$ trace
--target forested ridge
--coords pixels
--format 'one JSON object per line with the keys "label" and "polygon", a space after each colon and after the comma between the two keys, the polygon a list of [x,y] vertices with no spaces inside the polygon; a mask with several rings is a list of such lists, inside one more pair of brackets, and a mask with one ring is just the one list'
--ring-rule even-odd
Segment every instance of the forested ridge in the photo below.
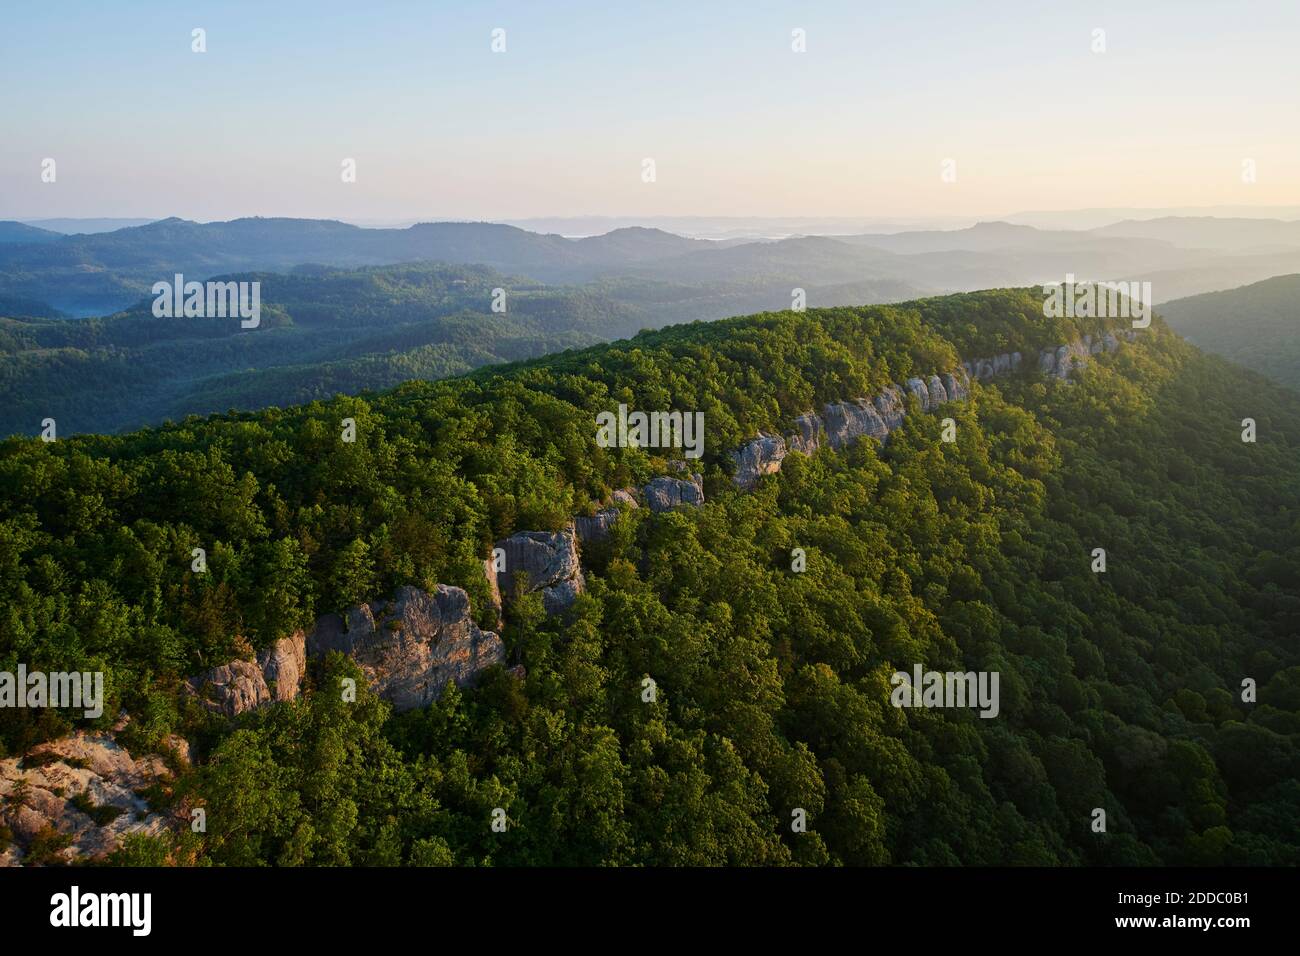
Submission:
{"label": "forested ridge", "polygon": [[[250,332],[231,319],[154,317],[150,298],[115,316],[84,319],[0,319],[0,434],[38,434],[43,418],[54,417],[65,436],[80,431],[115,431],[191,414],[292,404],[368,389],[388,388],[413,378],[440,378],[463,373],[478,366],[520,359],[634,333],[643,325],[639,310],[613,301],[596,289],[552,287],[474,266],[411,264],[351,270],[301,266],[289,274],[243,273],[222,280],[260,283],[262,309],[258,329]],[[505,313],[491,309],[496,289],[504,290]]]}
{"label": "forested ridge", "polygon": [[[778,276],[747,276],[725,281],[685,283],[616,275],[575,285],[550,285],[483,266],[406,262],[396,265],[346,269],[299,265],[287,274],[256,272],[222,275],[217,281],[260,283],[261,315],[255,331],[227,318],[154,317],[150,298],[106,317],[75,319],[54,315],[42,304],[0,293],[0,436],[39,434],[45,418],[55,418],[61,433],[125,431],[195,414],[290,405],[395,386],[411,379],[437,379],[462,374],[480,366],[515,361],[633,335],[638,331],[693,319],[711,319],[758,310],[788,298],[790,282]],[[912,286],[886,280],[862,280],[812,289],[813,302],[873,302],[914,295]],[[154,272],[171,282],[173,271]]]}
{"label": "forested ridge", "polygon": [[[197,742],[199,759],[161,799],[207,808],[208,833],[130,842],[115,860],[251,864],[1276,864],[1300,863],[1300,547],[1300,396],[1187,346],[1158,320],[1130,347],[1093,359],[1073,384],[1045,380],[1033,370],[974,387],[970,403],[950,405],[958,440],[940,441],[940,416],[909,415],[887,444],[791,456],[751,494],[731,487],[729,450],[823,403],[874,394],[891,382],[956,367],[960,359],[1053,346],[1106,330],[1102,320],[1044,318],[1041,294],[1006,289],[883,306],[778,313],[667,328],[624,341],[432,382],[283,409],[197,418],[123,435],[0,442],[0,668],[105,669],[111,695],[103,727],[124,707],[133,719],[118,740],[144,750],[176,731]],[[349,661],[333,657],[311,675],[318,688],[351,673],[363,690],[356,704],[322,691],[227,722],[183,699],[180,680],[401,584],[462,586],[489,625],[482,561],[497,538],[521,529],[550,529],[669,467],[654,449],[599,448],[593,415],[618,405],[705,412],[707,504],[666,514],[625,512],[606,543],[585,551],[588,588],[567,616],[547,617],[534,596],[510,605],[502,638],[526,677],[494,669],[473,691],[450,688],[433,707],[393,717]],[[1001,713],[892,707],[889,675],[917,663],[935,669],[1000,672]],[[68,729],[68,718],[49,711],[2,711],[0,741],[11,754]],[[208,574],[190,573],[191,548],[207,549]],[[341,419],[355,418],[357,442],[340,442]],[[1257,422],[1258,442],[1240,440],[1244,417]],[[488,826],[495,807],[511,821],[503,834]],[[1090,829],[1095,808],[1107,810],[1107,833]],[[1242,679],[1258,683],[1257,702],[1242,701]],[[791,831],[794,810],[807,811],[808,832]],[[806,550],[807,570],[791,571],[792,549]],[[1090,568],[1097,547],[1108,552],[1105,574]],[[659,688],[655,702],[642,700],[645,676]]]}
{"label": "forested ridge", "polygon": [[1300,345],[1296,334],[1300,323],[1300,274],[1278,276],[1238,288],[1201,294],[1167,303],[1162,308],[1174,329],[1199,347],[1262,373],[1291,388],[1300,387]]}

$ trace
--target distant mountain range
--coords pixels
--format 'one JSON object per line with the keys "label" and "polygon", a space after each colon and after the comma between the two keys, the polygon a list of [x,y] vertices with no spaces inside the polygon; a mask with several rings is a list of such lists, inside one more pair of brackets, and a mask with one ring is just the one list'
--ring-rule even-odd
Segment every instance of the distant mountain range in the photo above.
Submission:
{"label": "distant mountain range", "polygon": [[19,222],[9,221],[0,221],[0,244],[19,243],[43,243],[57,241],[60,237],[59,233]]}
{"label": "distant mountain range", "polygon": [[154,218],[58,218],[23,220],[27,225],[61,234],[88,234],[106,232],[144,225],[158,220]]}
{"label": "distant mountain range", "polygon": [[[788,308],[793,288],[805,288],[811,305],[850,304],[834,300],[842,286],[864,301],[863,282],[892,297],[1059,281],[1069,272],[1081,278],[1150,279],[1157,302],[1300,270],[1300,223],[1271,220],[1194,218],[1118,222],[1088,231],[1047,230],[1001,222],[980,223],[965,229],[796,237],[776,241],[692,239],[652,228],[630,227],[576,240],[495,223],[426,223],[404,228],[363,228],[336,221],[256,218],[201,224],[173,218],[108,232],[62,236],[19,223],[0,223],[0,296],[79,316],[113,313],[136,302],[155,282],[180,272],[193,279],[244,271],[284,271],[305,263],[348,268],[420,261],[484,266],[543,282],[566,284],[628,279],[697,287],[694,298],[720,296],[729,310]],[[732,312],[705,309],[679,318],[716,318]],[[751,295],[745,302],[731,300],[742,291]]]}
{"label": "distant mountain range", "polygon": [[[193,413],[279,405],[388,386],[410,378],[441,378],[477,367],[633,335],[641,329],[791,308],[800,289],[808,307],[883,303],[954,291],[1058,282],[1071,272],[1079,279],[1118,278],[1151,281],[1156,303],[1300,271],[1300,222],[1198,218],[1119,222],[1088,231],[1051,230],[1004,222],[979,223],[966,229],[796,237],[772,241],[708,241],[637,226],[577,240],[493,223],[426,223],[404,228],[364,228],[335,221],[257,218],[202,224],[173,218],[101,233],[62,235],[22,223],[0,222],[0,434],[31,433],[50,415],[66,430],[114,431]],[[1295,299],[1284,280],[1261,291],[1168,308],[1175,325],[1186,314],[1188,334],[1198,343],[1290,382],[1300,359],[1292,357],[1279,318]],[[263,326],[249,333],[230,321],[152,317],[150,287],[179,273],[189,281],[218,277],[262,283]],[[494,288],[505,289],[510,308],[499,315],[490,306]],[[1224,312],[1243,316],[1235,328],[1224,324]],[[67,316],[109,316],[81,322]]]}
{"label": "distant mountain range", "polygon": [[[116,430],[196,413],[290,404],[391,386],[410,379],[446,377],[484,365],[537,356],[636,332],[642,313],[596,292],[551,287],[503,275],[485,267],[418,264],[344,270],[304,266],[291,274],[241,273],[226,278],[261,282],[261,322],[256,332],[244,331],[235,320],[154,317],[149,299],[105,319],[0,319],[0,435],[32,433],[43,417],[55,417],[61,433]],[[510,289],[505,315],[491,312],[492,289]]]}

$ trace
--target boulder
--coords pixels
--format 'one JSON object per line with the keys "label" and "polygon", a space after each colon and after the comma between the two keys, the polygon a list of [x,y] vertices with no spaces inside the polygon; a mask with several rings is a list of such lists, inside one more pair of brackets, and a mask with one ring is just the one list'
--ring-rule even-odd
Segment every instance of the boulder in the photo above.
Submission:
{"label": "boulder", "polygon": [[642,488],[643,495],[650,510],[657,513],[669,510],[680,505],[699,506],[705,503],[701,475],[691,475],[689,480],[663,476],[654,479]]}
{"label": "boulder", "polygon": [[742,490],[750,490],[756,486],[760,477],[778,472],[787,453],[786,442],[780,437],[762,433],[731,454],[735,468],[733,483]]}
{"label": "boulder", "polygon": [[463,589],[439,584],[432,594],[411,586],[397,588],[391,601],[351,607],[346,617],[328,614],[320,619],[307,639],[307,654],[314,659],[334,650],[350,656],[360,667],[372,689],[399,712],[426,706],[439,696],[448,683],[472,687],[483,670],[505,660],[504,646],[496,633],[482,631],[472,619],[468,596]]}
{"label": "boulder", "polygon": [[505,587],[501,590],[508,600],[513,595],[515,582],[522,577],[527,592],[540,592],[548,615],[558,613],[572,604],[574,598],[586,588],[580,564],[576,524],[572,522],[557,532],[520,532],[496,544],[505,551]]}
{"label": "boulder", "polygon": [[873,437],[882,442],[886,439],[889,430],[874,406],[868,400],[825,405],[824,411],[824,426],[828,442],[833,450],[838,451],[865,436]]}
{"label": "boulder", "polygon": [[931,375],[926,382],[927,386],[929,404],[928,407],[932,410],[947,402],[949,398],[948,394],[939,376],[937,375]]}
{"label": "boulder", "polygon": [[787,448],[793,451],[798,451],[806,455],[812,455],[821,445],[821,435],[824,430],[824,424],[820,416],[812,412],[799,415],[795,420],[796,431],[786,436]]}
{"label": "boulder", "polygon": [[[101,858],[116,849],[128,833],[159,834],[168,828],[168,821],[136,793],[171,775],[162,759],[156,756],[133,758],[109,733],[80,732],[34,747],[25,757],[0,760],[0,821],[13,833],[14,843],[0,857],[0,865],[21,865],[32,839],[49,828],[71,838],[71,844],[57,854],[62,861],[69,863]],[[103,822],[97,822],[85,810],[105,808]],[[75,805],[73,800],[90,802],[84,809]]]}

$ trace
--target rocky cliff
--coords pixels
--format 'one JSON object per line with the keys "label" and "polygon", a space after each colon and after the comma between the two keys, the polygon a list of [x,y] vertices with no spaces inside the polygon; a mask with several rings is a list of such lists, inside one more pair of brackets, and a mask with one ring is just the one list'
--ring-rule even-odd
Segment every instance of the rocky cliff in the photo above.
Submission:
{"label": "rocky cliff", "polygon": [[657,477],[645,485],[642,490],[647,506],[652,512],[659,513],[682,505],[698,506],[704,503],[703,478],[698,474],[692,474],[685,478],[677,478],[669,476]]}
{"label": "rocky cliff", "polygon": [[357,661],[374,691],[400,712],[426,706],[438,697],[448,682],[470,687],[486,667],[505,661],[504,646],[496,633],[483,631],[472,621],[468,596],[463,589],[439,584],[432,594],[413,587],[399,587],[392,600],[354,606],[345,615],[325,615],[307,638],[307,654],[316,659],[331,651],[338,651]]}
{"label": "rocky cliff", "polygon": [[300,631],[278,641],[270,647],[258,653],[254,661],[237,660],[210,670],[188,681],[188,688],[207,708],[233,716],[274,701],[293,700],[300,693],[306,672],[306,634]]}
{"label": "rocky cliff", "polygon": [[499,571],[489,562],[490,586],[507,601],[513,595],[516,584],[521,582],[527,593],[540,592],[547,614],[553,614],[565,610],[585,588],[579,556],[576,524],[572,521],[558,532],[524,531],[498,542],[495,547],[504,552],[504,569]]}
{"label": "rocky cliff", "polygon": [[[875,397],[825,404],[820,414],[810,411],[795,417],[794,430],[783,437],[762,433],[732,453],[734,485],[744,490],[752,490],[762,476],[779,472],[783,458],[792,450],[811,455],[825,443],[835,452],[867,436],[884,443],[905,417],[908,398],[914,398],[923,411],[934,411],[948,401],[963,402],[970,397],[970,380],[984,381],[1020,370],[1024,359],[1019,351],[964,362],[951,372],[907,379],[903,384],[887,386]],[[1066,381],[1073,370],[1086,364],[1090,356],[1119,348],[1121,338],[1111,331],[1095,339],[1089,335],[1079,341],[1044,350],[1039,353],[1038,369],[1046,375]],[[1137,333],[1125,329],[1122,338],[1132,341]]]}
{"label": "rocky cliff", "polygon": [[21,759],[0,760],[0,865],[56,864],[100,858],[116,849],[128,833],[158,834],[168,827],[168,819],[152,810],[139,793],[171,775],[161,758],[152,756],[135,759],[107,733],[76,733],[35,747]]}
{"label": "rocky cliff", "polygon": [[[392,600],[353,607],[344,616],[328,615],[318,620],[310,634],[294,634],[258,654],[254,661],[233,661],[190,681],[191,688],[211,708],[232,716],[273,701],[293,699],[301,692],[307,659],[337,649],[360,663],[376,692],[402,710],[428,705],[449,682],[470,686],[484,668],[504,660],[504,648],[497,633],[480,631],[471,618],[467,594],[462,589],[439,585],[433,596],[414,588],[400,588]],[[735,485],[751,490],[763,475],[776,474],[790,450],[811,454],[825,444],[836,452],[867,436],[882,442],[904,421],[911,399],[924,412],[969,399],[971,380],[984,381],[1020,370],[1024,358],[1018,351],[962,362],[959,368],[887,386],[873,397],[832,403],[797,416],[787,435],[762,433],[732,453]],[[547,614],[563,613],[585,588],[579,544],[603,539],[624,509],[640,507],[631,489],[622,489],[591,516],[580,516],[557,532],[521,531],[495,544],[505,556],[502,570],[489,558],[484,568],[498,613],[521,581],[526,591],[540,593]],[[1137,333],[1127,330],[1040,351],[1036,367],[1044,374],[1064,381],[1093,355],[1118,349],[1122,339],[1133,340]],[[646,507],[654,513],[705,503],[702,476],[677,468],[683,476],[657,476],[639,490]]]}
{"label": "rocky cliff", "polygon": [[612,493],[610,503],[594,512],[593,516],[579,516],[574,519],[577,538],[581,544],[603,540],[608,537],[609,530],[620,514],[620,505],[628,509],[638,509],[639,504],[631,489],[620,489]]}
{"label": "rocky cliff", "polygon": [[432,594],[413,587],[399,587],[391,600],[353,606],[344,615],[330,614],[319,618],[310,633],[297,632],[258,654],[255,661],[234,661],[191,679],[188,688],[206,707],[232,717],[272,702],[292,700],[302,692],[307,658],[318,658],[334,649],[356,660],[374,691],[400,711],[426,706],[439,695],[448,682],[470,687],[485,668],[505,660],[504,646],[496,632],[482,631],[471,617],[468,595],[461,589],[440,584]]}

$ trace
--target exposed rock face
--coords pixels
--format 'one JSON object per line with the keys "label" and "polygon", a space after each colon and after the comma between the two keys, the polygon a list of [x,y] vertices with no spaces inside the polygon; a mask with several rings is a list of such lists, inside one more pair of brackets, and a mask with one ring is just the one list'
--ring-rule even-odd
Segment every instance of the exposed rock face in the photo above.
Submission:
{"label": "exposed rock face", "polygon": [[189,685],[204,706],[232,717],[270,702],[271,696],[261,669],[252,661],[236,660],[212,669],[197,677],[190,680]]}
{"label": "exposed rock face", "polygon": [[680,505],[698,506],[704,503],[702,476],[694,473],[688,480],[664,476],[653,479],[642,489],[647,505],[653,513],[663,512]]}
{"label": "exposed rock face", "polygon": [[810,411],[795,418],[795,432],[786,436],[788,450],[798,451],[807,455],[813,454],[820,445],[820,434],[824,427],[821,417]]}
{"label": "exposed rock face", "polygon": [[1091,354],[1091,336],[1087,336],[1084,340],[1059,346],[1055,349],[1042,350],[1039,357],[1039,369],[1046,375],[1065,380],[1075,368],[1086,365]]}
{"label": "exposed rock face", "polygon": [[300,631],[278,641],[257,654],[255,661],[236,660],[212,669],[190,680],[189,688],[207,708],[233,717],[271,702],[292,700],[300,694],[306,670],[305,635]]}
{"label": "exposed rock face", "polygon": [[874,397],[873,402],[878,413],[887,430],[891,431],[901,425],[905,417],[906,411],[904,399],[902,391],[896,386],[891,385],[884,388],[881,393]]}
{"label": "exposed rock face", "polygon": [[278,641],[258,654],[257,659],[272,700],[279,702],[295,699],[301,691],[306,671],[306,636],[300,631]]}
{"label": "exposed rock face", "polygon": [[[527,592],[540,591],[547,614],[557,613],[568,608],[586,587],[580,564],[575,523],[571,523],[559,532],[520,532],[496,544],[505,551],[505,586],[502,591],[507,597],[513,593],[513,583],[518,575],[525,576]],[[658,479],[668,481],[675,479]]]}
{"label": "exposed rock face", "polygon": [[503,625],[502,613],[503,609],[502,597],[498,580],[495,555],[491,555],[484,562],[484,572],[489,588],[489,600],[490,606],[495,615],[498,629]]}
{"label": "exposed rock face", "polygon": [[869,401],[854,401],[849,402],[829,404],[824,407],[824,427],[830,447],[837,451],[855,442],[866,435],[883,441],[888,430],[880,415]]}
{"label": "exposed rock face", "polygon": [[933,410],[946,403],[949,399],[947,392],[939,376],[937,375],[931,375],[927,381],[928,402],[927,409]]}
{"label": "exposed rock face", "polygon": [[970,379],[979,380],[985,380],[1019,370],[1023,359],[1021,352],[1010,352],[987,358],[979,358],[962,363],[962,367]]}
{"label": "exposed rock face", "polygon": [[[970,395],[969,381],[987,379],[1019,370],[1024,358],[1019,351],[965,361],[954,372],[909,378],[902,386],[888,385],[872,399],[826,404],[821,415],[809,411],[794,418],[794,431],[785,437],[785,452],[776,453],[778,439],[761,434],[732,454],[736,464],[735,483],[743,489],[752,488],[759,475],[778,472],[788,450],[811,454],[821,447],[824,433],[826,444],[837,451],[868,435],[884,443],[891,432],[901,425],[906,415],[906,396],[914,396],[923,410],[934,411],[946,402],[967,400]],[[1074,368],[1087,362],[1089,355],[1118,348],[1119,340],[1113,332],[1109,332],[1095,341],[1089,335],[1080,341],[1041,351],[1038,366],[1046,374],[1065,380]],[[1136,339],[1136,332],[1125,330],[1120,334],[1130,341]]]}
{"label": "exposed rock face", "polygon": [[928,406],[929,396],[928,390],[925,383],[922,379],[913,377],[906,380],[905,385],[907,392],[916,397],[920,404],[922,410],[926,410]]}
{"label": "exposed rock face", "polygon": [[761,434],[731,454],[736,469],[732,480],[740,489],[749,490],[755,487],[761,476],[776,473],[780,468],[781,462],[787,454],[787,448],[785,440],[778,436]]}
{"label": "exposed rock face", "polygon": [[[1080,340],[1040,351],[1037,358],[1038,370],[1046,376],[1067,381],[1073,370],[1086,364],[1091,356],[1114,351],[1120,347],[1120,337],[1110,330],[1103,335],[1095,338],[1087,334]],[[1020,367],[1022,359],[1021,353],[1013,352],[963,363],[963,367],[972,379],[984,380],[1016,370]],[[1119,333],[1125,340],[1132,341],[1137,337],[1132,329]]]}
{"label": "exposed rock face", "polygon": [[966,401],[969,397],[969,389],[965,379],[964,369],[961,379],[948,372],[941,377],[949,401]]}
{"label": "exposed rock face", "polygon": [[620,489],[611,494],[611,504],[597,511],[591,516],[577,516],[574,520],[575,530],[578,540],[583,544],[608,538],[610,528],[620,515],[619,503],[631,509],[637,508],[638,504],[630,489]]}
{"label": "exposed rock face", "polygon": [[611,495],[611,502],[614,504],[622,504],[633,509],[639,507],[639,504],[632,488],[627,488],[614,491]]}
{"label": "exposed rock face", "polygon": [[[0,865],[22,865],[33,838],[50,828],[72,839],[70,845],[56,854],[59,861],[66,862],[101,857],[117,848],[126,834],[140,832],[156,835],[167,829],[167,821],[135,793],[170,775],[161,758],[152,756],[135,759],[108,734],[79,732],[36,747],[25,758],[0,760],[0,821],[13,833],[14,843],[0,855]],[[113,808],[121,812],[101,824],[73,803],[74,798],[90,800],[86,809]]]}
{"label": "exposed rock face", "polygon": [[392,601],[380,601],[351,607],[345,617],[333,614],[319,618],[310,634],[299,632],[282,639],[258,653],[255,661],[235,660],[189,680],[189,689],[208,709],[234,717],[270,703],[290,701],[301,695],[309,657],[318,657],[335,649],[356,659],[373,689],[399,711],[423,706],[435,699],[449,680],[468,687],[484,668],[504,660],[504,648],[496,633],[481,631],[471,619],[468,597],[462,589],[439,585],[434,595],[412,587],[398,588]]}
{"label": "exposed rock face", "polygon": [[485,668],[505,660],[504,646],[496,633],[481,631],[471,618],[468,596],[463,589],[439,584],[434,594],[412,587],[398,587],[392,601],[350,607],[346,620],[337,614],[320,618],[307,641],[307,651],[313,659],[333,650],[346,654],[359,664],[373,690],[399,712],[429,705],[450,682],[470,687]]}

